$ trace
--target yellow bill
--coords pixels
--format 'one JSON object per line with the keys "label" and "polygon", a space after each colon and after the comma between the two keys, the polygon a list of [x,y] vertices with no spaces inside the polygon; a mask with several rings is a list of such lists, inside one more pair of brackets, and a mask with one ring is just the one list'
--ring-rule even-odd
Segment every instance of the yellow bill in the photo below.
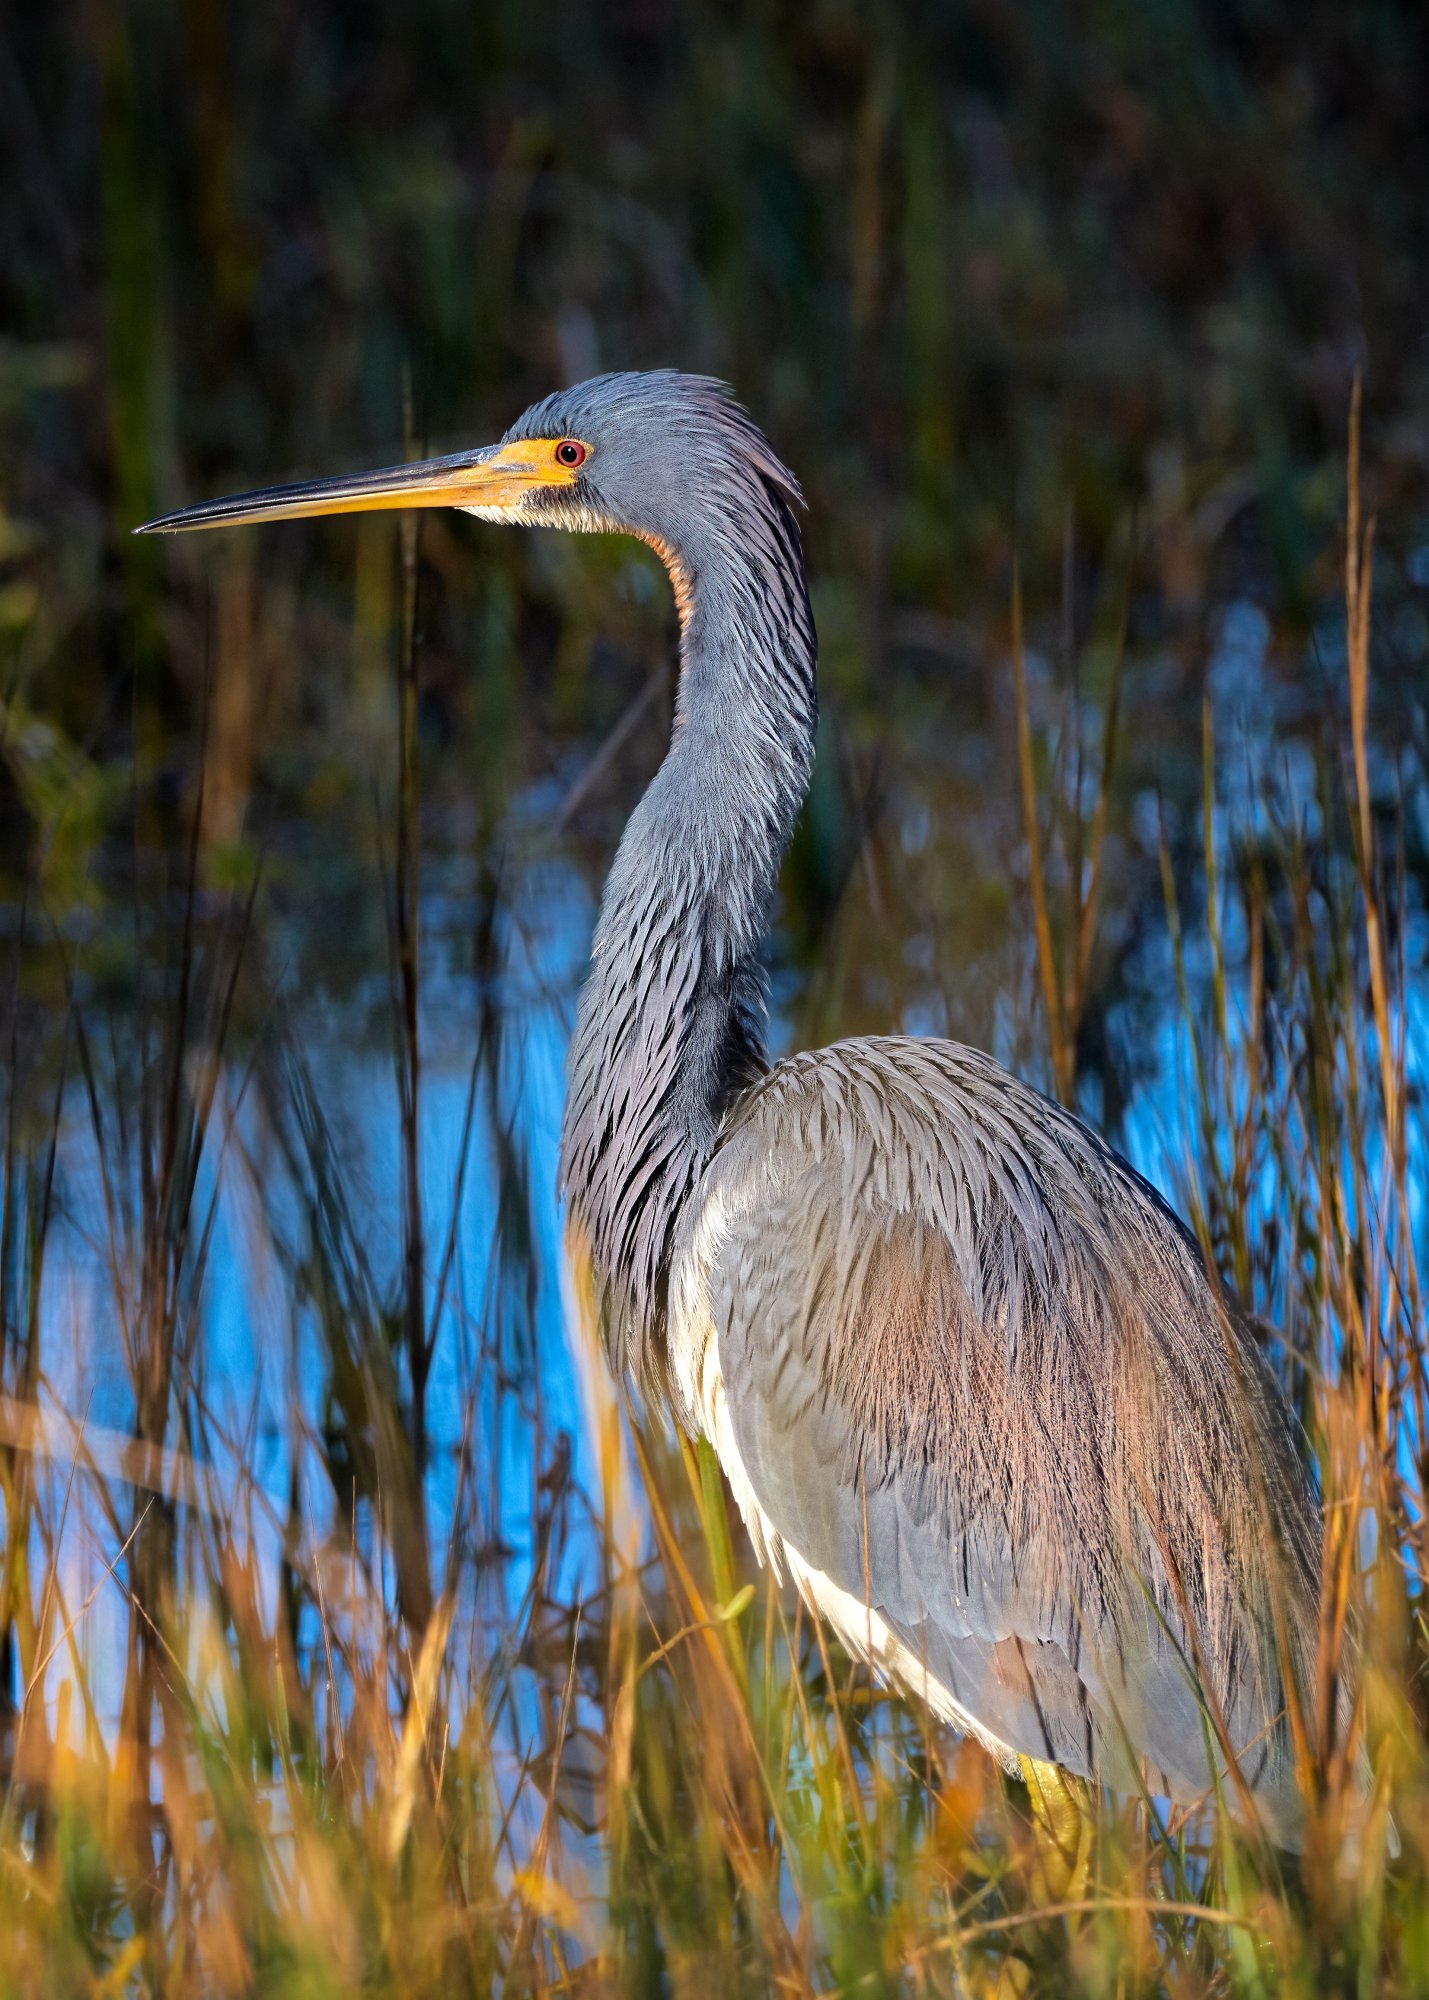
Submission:
{"label": "yellow bill", "polygon": [[170,533],[353,512],[428,507],[477,508],[496,511],[515,510],[531,490],[574,485],[588,452],[583,443],[568,439],[529,439],[362,473],[256,490],[201,503],[145,523],[135,533]]}

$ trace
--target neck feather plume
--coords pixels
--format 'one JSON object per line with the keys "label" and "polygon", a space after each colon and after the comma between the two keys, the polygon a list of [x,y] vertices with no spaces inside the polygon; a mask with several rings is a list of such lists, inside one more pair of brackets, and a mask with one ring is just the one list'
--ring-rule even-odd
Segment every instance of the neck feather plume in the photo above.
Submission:
{"label": "neck feather plume", "polygon": [[680,1210],[714,1151],[731,1105],[765,1070],[766,999],[761,953],[778,871],[811,771],[817,713],[815,640],[797,526],[784,494],[763,477],[750,477],[739,518],[728,531],[656,545],[670,572],[681,620],[680,675],[672,742],[661,767],[628,823],[606,885],[571,1053],[562,1150],[562,1180],[572,1214],[586,1232],[601,1288],[612,1363],[657,1388],[663,1375],[665,1285],[672,1235]]}

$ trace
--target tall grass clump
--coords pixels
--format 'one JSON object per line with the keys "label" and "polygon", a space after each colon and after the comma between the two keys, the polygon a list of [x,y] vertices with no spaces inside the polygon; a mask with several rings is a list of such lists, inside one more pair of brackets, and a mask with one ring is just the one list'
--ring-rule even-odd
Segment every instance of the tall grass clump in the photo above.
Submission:
{"label": "tall grass clump", "polygon": [[[1360,516],[1357,400],[1349,474],[1344,657],[1321,660],[1329,728],[1312,796],[1228,777],[1206,712],[1203,842],[1189,879],[1164,845],[1164,970],[1178,997],[1153,1143],[1208,1258],[1261,1318],[1268,1355],[1301,1417],[1325,1503],[1322,1679],[1294,1721],[1310,1824],[1304,1858],[1282,1856],[1209,1799],[1193,1813],[1100,1796],[1088,1894],[1055,1901],[1023,1790],[850,1663],[827,1631],[751,1562],[710,1452],[643,1425],[603,1375],[586,1271],[569,1269],[562,1298],[574,1410],[552,1409],[534,1295],[537,1146],[510,1109],[514,1025],[494,901],[473,924],[475,1008],[453,1159],[426,1158],[417,692],[411,643],[401,656],[397,799],[373,881],[389,907],[391,1148],[376,1200],[399,1211],[400,1255],[383,1260],[344,1132],[355,1111],[307,1049],[251,923],[262,875],[252,855],[239,887],[206,875],[198,798],[178,881],[152,859],[136,803],[127,942],[54,924],[38,890],[11,945],[0,1229],[0,1992],[41,1995],[592,1993],[1408,1994],[1429,1990],[1429,1770],[1424,1747],[1427,1381],[1421,1296],[1426,1177],[1416,931],[1399,862],[1402,829],[1370,744],[1372,525]],[[1079,1100],[1078,1039],[1095,965],[1123,652],[1116,646],[1092,782],[1032,726],[1017,593],[1011,644],[1035,979],[1054,1088]],[[1357,1661],[1350,1731],[1337,1727],[1337,1686]],[[1364,1744],[1377,1774],[1366,1814],[1354,1774]],[[457,1228],[483,1236],[473,1285]]]}

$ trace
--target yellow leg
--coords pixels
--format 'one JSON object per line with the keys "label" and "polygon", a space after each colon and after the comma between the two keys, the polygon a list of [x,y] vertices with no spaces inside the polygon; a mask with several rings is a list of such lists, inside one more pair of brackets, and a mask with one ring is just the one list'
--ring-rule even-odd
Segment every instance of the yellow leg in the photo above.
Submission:
{"label": "yellow leg", "polygon": [[1019,1760],[1030,1798],[1033,1821],[1039,1837],[1039,1892],[1050,1902],[1072,1902],[1085,1898],[1089,1881],[1093,1825],[1084,1785],[1055,1765],[1022,1755]]}

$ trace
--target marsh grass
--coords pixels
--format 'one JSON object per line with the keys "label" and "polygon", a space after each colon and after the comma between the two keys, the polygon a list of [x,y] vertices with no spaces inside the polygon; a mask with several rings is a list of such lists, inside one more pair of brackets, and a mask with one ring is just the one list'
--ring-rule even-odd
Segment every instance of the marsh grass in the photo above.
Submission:
{"label": "marsh grass", "polygon": [[[1374,815],[1366,741],[1373,527],[1360,521],[1356,398],[1349,485],[1345,733],[1323,757],[1313,816],[1269,786],[1230,812],[1207,711],[1201,902],[1190,908],[1163,846],[1167,962],[1178,992],[1167,1171],[1210,1260],[1263,1318],[1268,1351],[1302,1417],[1326,1501],[1323,1677],[1295,1721],[1311,1829],[1303,1861],[1280,1855],[1212,1798],[1191,1814],[1101,1796],[1088,1896],[1050,1903],[1025,1793],[912,1705],[873,1685],[798,1603],[752,1567],[710,1452],[634,1422],[602,1372],[588,1271],[569,1269],[563,1311],[581,1401],[578,1445],[550,1417],[532,1354],[530,1148],[502,1107],[503,1037],[490,926],[477,938],[478,1010],[449,1221],[433,1220],[423,1146],[417,731],[410,548],[395,806],[385,834],[401,1257],[379,1270],[331,1101],[251,940],[257,868],[241,891],[206,887],[197,800],[182,882],[147,880],[136,841],[132,915],[145,979],[136,1033],[121,1030],[74,947],[32,906],[27,932],[61,969],[61,1006],[12,987],[0,1239],[0,1778],[0,1991],[29,1994],[686,1993],[1405,1994],[1429,1989],[1429,1774],[1424,1737],[1426,1372],[1422,1334],[1424,1139],[1397,828]],[[1032,726],[1017,593],[1011,623],[1033,956],[1053,1083],[1076,1100],[1078,1030],[1093,969],[1122,653],[1115,654],[1097,781]],[[208,1309],[215,1233],[237,1216],[289,1342],[284,1450],[261,1449],[259,1408],[225,1379]],[[462,1297],[452,1241],[474,1146],[490,1148],[486,1297]],[[1337,1729],[1335,1686],[1357,1622],[1364,1667],[1351,1735]],[[96,1380],[134,1414],[118,1429],[93,1417]],[[1364,1741],[1378,1773],[1367,1816],[1353,1774]],[[156,901],[179,912],[175,958],[150,922]],[[466,1359],[453,1374],[434,1369],[444,1324]],[[61,1233],[88,1232],[82,1285]],[[62,1308],[44,1309],[66,1256]]]}

